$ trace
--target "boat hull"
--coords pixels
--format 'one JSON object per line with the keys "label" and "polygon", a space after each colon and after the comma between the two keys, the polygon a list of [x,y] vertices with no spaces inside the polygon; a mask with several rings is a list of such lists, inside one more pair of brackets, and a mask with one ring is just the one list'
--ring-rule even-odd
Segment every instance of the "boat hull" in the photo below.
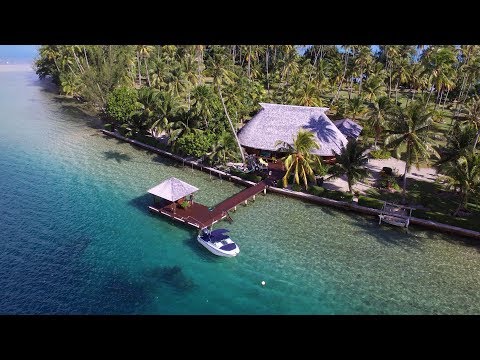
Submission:
{"label": "boat hull", "polygon": [[229,257],[235,257],[240,251],[237,245],[234,250],[225,251],[216,247],[212,244],[210,242],[203,240],[199,235],[197,238],[198,242],[204,246],[206,248],[212,253],[218,256]]}

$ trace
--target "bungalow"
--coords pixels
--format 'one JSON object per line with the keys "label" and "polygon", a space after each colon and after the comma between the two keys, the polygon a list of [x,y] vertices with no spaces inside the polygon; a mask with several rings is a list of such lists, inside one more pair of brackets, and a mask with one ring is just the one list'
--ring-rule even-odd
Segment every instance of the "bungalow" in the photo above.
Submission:
{"label": "bungalow", "polygon": [[270,154],[274,156],[281,156],[275,152],[278,150],[275,144],[278,140],[292,144],[295,137],[300,129],[304,129],[312,132],[321,148],[313,150],[312,153],[321,156],[326,160],[332,159],[335,155],[340,153],[342,147],[348,143],[346,138],[325,114],[328,108],[273,104],[269,103],[260,103],[262,109],[239,131],[238,136],[240,142],[248,154],[254,154],[267,157]]}

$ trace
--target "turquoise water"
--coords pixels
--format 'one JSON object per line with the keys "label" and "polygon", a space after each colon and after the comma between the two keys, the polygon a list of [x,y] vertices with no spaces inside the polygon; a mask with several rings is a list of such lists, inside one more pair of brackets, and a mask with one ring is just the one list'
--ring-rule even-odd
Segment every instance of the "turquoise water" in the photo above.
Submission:
{"label": "turquoise water", "polygon": [[61,100],[38,80],[33,72],[0,72],[0,272],[0,313],[73,314],[480,314],[480,247],[472,242],[414,228],[408,235],[396,228],[379,227],[375,219],[349,214],[276,195],[258,196],[256,201],[232,214],[234,222],[216,225],[228,228],[242,251],[236,258],[218,258],[196,242],[195,231],[149,213],[147,207],[151,200],[146,194],[146,190],[173,175],[200,188],[196,200],[211,206],[239,191],[240,187],[179,165],[99,134],[96,121],[84,115],[69,103]]}

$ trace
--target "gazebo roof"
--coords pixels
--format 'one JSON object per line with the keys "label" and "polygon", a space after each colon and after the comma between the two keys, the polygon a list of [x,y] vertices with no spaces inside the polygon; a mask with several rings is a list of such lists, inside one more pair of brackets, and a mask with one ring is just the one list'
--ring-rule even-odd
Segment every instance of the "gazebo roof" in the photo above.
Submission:
{"label": "gazebo roof", "polygon": [[159,197],[166,199],[173,202],[199,190],[199,189],[185,182],[174,177],[171,177],[158,185],[148,190],[148,193],[152,194]]}

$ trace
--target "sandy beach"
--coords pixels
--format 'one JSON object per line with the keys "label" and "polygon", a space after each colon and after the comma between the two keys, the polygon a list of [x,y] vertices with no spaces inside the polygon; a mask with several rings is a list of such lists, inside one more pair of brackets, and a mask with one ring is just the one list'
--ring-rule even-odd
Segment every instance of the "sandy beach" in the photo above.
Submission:
{"label": "sandy beach", "polygon": [[[363,194],[370,188],[371,188],[376,181],[383,167],[391,167],[394,171],[400,175],[404,174],[405,162],[401,160],[393,158],[388,159],[369,159],[368,164],[366,165],[369,174],[365,181],[356,183],[353,188]],[[411,170],[407,177],[412,179],[429,182],[434,182],[437,176],[436,169],[427,167],[418,169],[414,166],[412,166]],[[348,191],[348,186],[345,175],[336,179],[326,180],[323,186],[328,189],[333,190]]]}

